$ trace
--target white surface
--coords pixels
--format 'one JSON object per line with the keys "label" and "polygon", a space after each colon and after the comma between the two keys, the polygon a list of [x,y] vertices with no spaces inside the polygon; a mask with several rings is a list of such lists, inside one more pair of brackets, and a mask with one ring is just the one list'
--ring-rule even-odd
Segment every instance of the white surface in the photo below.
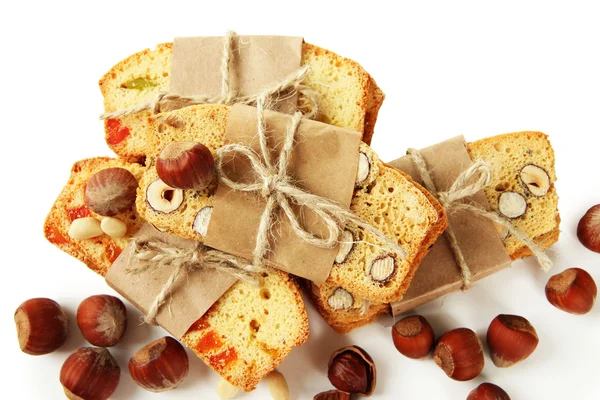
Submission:
{"label": "white surface", "polygon": [[[306,40],[361,62],[388,95],[379,117],[373,147],[385,161],[398,157],[409,147],[423,147],[462,133],[471,141],[501,133],[522,130],[540,130],[550,134],[556,153],[563,235],[551,254],[556,260],[553,274],[573,266],[585,267],[600,284],[600,256],[581,247],[574,234],[579,217],[592,205],[600,202],[599,164],[600,104],[599,14],[593,3],[564,2],[565,6],[522,2],[441,2],[391,6],[372,1],[357,4],[301,1],[295,8],[279,0],[266,5],[260,2],[198,1],[186,11],[175,2],[74,2],[69,6],[58,1],[2,3],[0,30],[3,43],[1,108],[2,112],[2,216],[3,284],[1,307],[2,324],[3,384],[2,398],[63,399],[58,377],[61,364],[69,353],[85,343],[74,322],[74,313],[80,300],[92,294],[111,292],[100,278],[44,240],[41,229],[46,214],[65,182],[73,161],[87,157],[109,154],[98,117],[103,108],[97,81],[110,67],[133,52],[185,35],[219,35],[229,28],[245,34],[302,34]],[[377,323],[344,336],[333,333],[310,307],[311,340],[293,352],[281,366],[295,399],[307,399],[331,386],[326,377],[326,363],[332,350],[351,343],[364,347],[378,364],[378,385],[373,399],[463,399],[480,382],[491,381],[503,387],[515,399],[600,399],[599,372],[600,305],[587,316],[572,316],[552,308],[545,299],[544,286],[549,276],[542,273],[530,259],[478,283],[470,292],[453,294],[417,310],[430,320],[437,334],[461,326],[472,328],[483,338],[489,322],[499,313],[523,314],[535,325],[541,344],[528,361],[508,369],[496,369],[487,355],[483,375],[466,384],[452,381],[431,361],[412,361],[398,354],[391,343],[389,329]],[[37,358],[20,353],[11,315],[24,299],[42,296],[54,298],[64,306],[73,325],[66,345],[55,353]],[[191,354],[191,375],[178,390],[157,396],[134,386],[125,367],[132,352],[163,333],[160,329],[136,325],[138,313],[130,306],[129,331],[123,343],[112,350],[122,367],[122,380],[114,399],[213,399],[217,375]],[[265,384],[241,399],[269,399]]]}

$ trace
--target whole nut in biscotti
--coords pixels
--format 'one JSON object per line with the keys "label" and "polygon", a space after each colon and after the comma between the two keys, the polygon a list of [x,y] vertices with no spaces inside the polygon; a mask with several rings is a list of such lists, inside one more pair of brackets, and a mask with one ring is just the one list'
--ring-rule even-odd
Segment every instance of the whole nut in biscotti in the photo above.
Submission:
{"label": "whole nut in biscotti", "polygon": [[93,238],[99,236],[103,234],[100,221],[93,217],[84,217],[73,220],[69,229],[68,233],[71,238],[79,240],[84,240]]}
{"label": "whole nut in biscotti", "polygon": [[499,198],[499,212],[506,217],[510,219],[518,218],[526,213],[527,207],[527,203],[525,199],[521,194],[514,192],[503,192]]}
{"label": "whole nut in biscotti", "polygon": [[274,370],[266,377],[269,388],[270,393],[273,400],[289,400],[290,396],[289,389],[285,377],[278,370]]}
{"label": "whole nut in biscotti", "polygon": [[132,209],[135,203],[138,183],[136,179],[131,172],[123,168],[114,167],[101,170],[92,176],[88,181],[85,190],[85,202],[88,208],[93,211],[102,216],[113,216]]}
{"label": "whole nut in biscotti", "polygon": [[459,328],[450,331],[441,336],[438,340],[434,350],[434,360],[439,367],[451,378],[458,381],[468,381],[478,376],[484,368],[484,358],[482,346],[477,336],[472,330],[465,328]]}
{"label": "whole nut in biscotti", "polygon": [[359,156],[358,169],[357,173],[356,184],[360,184],[364,182],[368,177],[370,171],[371,165],[369,160],[366,154],[360,151]]}
{"label": "whole nut in biscotti", "polygon": [[239,388],[234,386],[224,379],[220,378],[216,388],[217,395],[220,400],[228,400],[235,397],[239,392]]}
{"label": "whole nut in biscotti", "polygon": [[338,390],[350,393],[359,394],[365,396],[370,396],[374,391],[376,384],[376,370],[375,365],[371,357],[362,348],[355,346],[348,346],[340,349],[334,352],[331,357],[328,366],[328,377],[330,381]]}
{"label": "whole nut in biscotti", "polygon": [[600,203],[590,208],[578,223],[577,234],[578,238],[583,245],[590,250],[595,252],[600,253]]}
{"label": "whole nut in biscotti", "polygon": [[522,168],[520,173],[520,177],[521,181],[527,190],[534,196],[539,197],[544,196],[548,191],[550,187],[550,179],[547,172],[542,168],[533,164],[529,164]]}
{"label": "whole nut in biscotti", "polygon": [[370,267],[368,264],[367,273],[371,278],[375,283],[383,284],[389,281],[393,276],[395,272],[396,268],[396,262],[394,257],[390,254],[384,254],[386,255],[381,255],[371,262]]}
{"label": "whole nut in biscotti", "polygon": [[490,383],[483,383],[475,389],[468,394],[467,400],[510,400],[510,398],[504,390],[498,386]]}
{"label": "whole nut in biscotti", "polygon": [[50,353],[59,348],[65,341],[67,336],[68,318],[58,303],[53,300],[46,298],[33,298],[22,303],[15,312],[14,317],[18,336],[19,346],[23,352],[32,355],[42,355]]}
{"label": "whole nut in biscotti", "polygon": [[396,322],[392,328],[392,338],[395,346],[400,353],[407,357],[414,359],[421,359],[427,357],[431,352],[435,339],[432,327],[424,317],[419,315],[413,315]]}
{"label": "whole nut in biscotti", "polygon": [[206,236],[211,217],[212,215],[213,207],[209,206],[202,208],[196,215],[193,224],[193,230],[197,233],[204,237]]}
{"label": "whole nut in biscotti", "polygon": [[159,392],[174,389],[180,384],[187,375],[189,370],[189,360],[186,352],[182,345],[176,340],[171,337],[164,337],[149,344],[137,352],[129,361],[129,371],[131,376],[138,385],[147,390],[154,392]]}
{"label": "whole nut in biscotti", "polygon": [[126,331],[127,325],[127,314],[125,306],[121,300],[116,297],[108,295],[95,295],[87,298],[80,303],[77,312],[77,323],[85,339],[94,346],[103,347],[111,347],[119,343]]}
{"label": "whole nut in biscotti", "polygon": [[343,230],[337,254],[334,261],[337,264],[343,264],[347,259],[354,246],[354,242],[355,240],[352,232],[348,230]]}
{"label": "whole nut in biscotti", "polygon": [[340,287],[336,289],[333,293],[327,300],[328,304],[332,309],[337,310],[343,310],[348,309],[353,306],[354,302],[353,296],[346,290]]}
{"label": "whole nut in biscotti", "polygon": [[314,396],[313,400],[350,400],[351,396],[349,393],[344,392],[337,390],[332,390],[324,392],[318,394]]}
{"label": "whole nut in biscotti", "polygon": [[509,367],[524,360],[531,355],[538,345],[539,339],[537,334],[534,328],[528,320],[520,316],[502,314],[493,319],[489,327],[487,333],[487,342],[489,347],[492,360],[496,366],[502,368]]}
{"label": "whole nut in biscotti", "polygon": [[183,191],[169,186],[161,180],[157,179],[148,186],[146,192],[146,199],[151,208],[155,211],[161,213],[170,213],[178,209],[183,202]]}
{"label": "whole nut in biscotti", "polygon": [[64,362],[60,372],[60,381],[62,385],[66,396],[72,400],[104,400],[109,398],[114,392],[119,384],[120,376],[120,368],[118,364],[107,349],[103,348],[99,348],[83,347],[71,354]]}
{"label": "whole nut in biscotti", "polygon": [[550,278],[545,289],[546,296],[549,302],[556,307],[571,314],[586,314],[592,309],[597,295],[597,286],[593,279],[587,271],[579,268],[570,268]]}
{"label": "whole nut in biscotti", "polygon": [[215,165],[213,156],[209,149],[201,143],[191,142],[174,142],[167,145],[160,153],[156,161],[156,170],[160,179],[173,188],[184,189],[202,190],[208,186],[213,178],[215,170]]}
{"label": "whole nut in biscotti", "polygon": [[117,218],[113,217],[104,217],[101,222],[101,228],[104,233],[113,238],[120,238],[125,236],[127,232],[127,224],[121,220]]}

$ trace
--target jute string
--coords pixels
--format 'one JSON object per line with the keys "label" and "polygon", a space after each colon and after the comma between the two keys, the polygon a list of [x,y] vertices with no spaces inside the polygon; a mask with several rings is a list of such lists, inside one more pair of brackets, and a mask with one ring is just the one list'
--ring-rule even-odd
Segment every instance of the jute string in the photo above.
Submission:
{"label": "jute string", "polygon": [[181,248],[169,245],[163,241],[155,239],[148,240],[144,239],[137,239],[132,241],[133,248],[130,255],[129,263],[130,267],[126,269],[126,274],[138,274],[168,266],[176,267],[173,272],[164,284],[161,290],[153,302],[144,318],[144,322],[155,325],[157,313],[171,292],[174,285],[178,280],[197,270],[206,269],[212,269],[228,273],[240,280],[254,284],[258,283],[258,274],[264,271],[262,268],[249,264],[245,260],[223,252],[209,248],[198,243],[195,247]]}
{"label": "jute string", "polygon": [[[293,232],[304,241],[320,248],[332,248],[338,245],[343,228],[348,223],[352,223],[377,237],[381,243],[404,259],[407,255],[404,249],[373,226],[363,221],[353,213],[332,201],[305,191],[296,186],[288,174],[288,165],[302,115],[299,111],[294,114],[286,132],[277,163],[273,162],[268,144],[266,131],[264,98],[257,98],[258,133],[260,149],[260,155],[247,145],[234,143],[223,146],[217,152],[215,163],[220,183],[238,191],[256,193],[267,202],[259,224],[253,256],[254,266],[261,266],[269,247],[269,233],[273,225],[277,208],[281,209],[291,225]],[[236,182],[227,177],[223,169],[226,155],[242,155],[248,158],[256,178],[255,182]],[[312,210],[326,225],[329,234],[322,238],[306,230],[301,224],[292,208],[292,204]]]}
{"label": "jute string", "polygon": [[217,96],[202,95],[186,96],[173,95],[160,91],[152,101],[145,102],[133,107],[105,113],[99,115],[102,120],[121,117],[136,114],[148,110],[159,114],[163,106],[172,102],[177,102],[189,106],[203,104],[215,104],[232,105],[236,103],[247,105],[256,105],[258,98],[267,99],[266,105],[269,109],[279,101],[290,97],[296,94],[303,94],[303,101],[307,102],[309,111],[303,115],[307,118],[315,118],[318,112],[318,93],[301,84],[309,72],[309,67],[305,65],[287,76],[283,80],[263,89],[254,95],[240,96],[233,91],[230,84],[230,79],[234,40],[237,35],[233,31],[228,31],[224,38],[223,45],[223,51],[220,68],[222,77],[221,86],[221,94]]}
{"label": "jute string", "polygon": [[[511,234],[531,250],[541,266],[542,270],[547,271],[552,267],[552,262],[542,249],[527,235],[512,224],[510,220],[493,211],[489,211],[478,205],[461,201],[475,194],[491,184],[492,173],[489,165],[481,160],[476,161],[466,170],[459,175],[448,191],[438,192],[422,154],[417,149],[410,149],[406,152],[417,168],[427,190],[437,197],[441,204],[447,212],[453,212],[459,210],[469,211],[479,217],[487,219],[508,229]],[[449,225],[446,232],[452,251],[460,268],[463,282],[463,290],[469,289],[472,282],[472,274],[451,225]]]}

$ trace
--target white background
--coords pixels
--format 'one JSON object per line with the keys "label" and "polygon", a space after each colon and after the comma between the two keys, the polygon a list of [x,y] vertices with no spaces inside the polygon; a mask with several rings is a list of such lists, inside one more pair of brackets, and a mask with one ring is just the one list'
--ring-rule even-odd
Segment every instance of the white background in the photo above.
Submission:
{"label": "white background", "polygon": [[[73,321],[78,302],[91,294],[112,293],[102,280],[80,263],[45,242],[42,232],[43,219],[67,179],[72,162],[88,157],[110,154],[98,116],[103,105],[96,81],[113,65],[133,52],[185,35],[219,35],[229,28],[244,34],[284,34],[305,36],[305,40],[361,62],[387,94],[377,125],[373,146],[385,161],[401,156],[407,147],[424,147],[462,133],[470,140],[512,131],[539,130],[549,133],[556,152],[562,236],[550,253],[556,262],[553,274],[573,266],[585,267],[600,284],[600,256],[581,247],[574,233],[578,220],[589,207],[600,202],[600,57],[600,13],[593,3],[569,1],[559,5],[548,2],[385,2],[285,2],[281,0],[269,4],[256,1],[198,1],[186,6],[175,1],[115,2],[3,2],[0,11],[2,152],[0,156],[2,183],[0,230],[2,237],[2,300],[0,304],[3,398],[63,399],[58,377],[61,364],[70,352],[86,344]],[[356,344],[365,348],[377,362],[378,380],[374,399],[465,399],[469,391],[482,382],[491,381],[503,387],[514,399],[600,399],[599,369],[600,305],[586,316],[571,316],[548,305],[543,290],[549,276],[539,271],[534,261],[526,260],[477,284],[470,292],[449,295],[417,310],[430,320],[437,335],[455,327],[468,326],[484,338],[488,323],[499,313],[521,314],[531,320],[540,337],[539,347],[526,362],[508,369],[497,369],[486,354],[486,366],[481,376],[465,384],[449,380],[432,360],[412,361],[398,354],[392,345],[389,328],[377,323],[344,336],[333,333],[310,306],[311,338],[305,346],[295,349],[281,366],[295,399],[308,399],[331,386],[326,377],[326,363],[331,352],[342,345]],[[12,316],[19,303],[29,298],[43,296],[56,299],[68,312],[72,325],[67,343],[52,355],[33,357],[19,352]],[[133,385],[126,368],[129,357],[144,344],[164,334],[159,328],[136,326],[138,314],[130,305],[130,329],[123,343],[111,350],[122,367],[122,380],[114,399],[212,399],[218,376],[190,352],[191,373],[179,389],[162,395],[151,394]],[[262,385],[246,399],[269,399],[266,385]]]}

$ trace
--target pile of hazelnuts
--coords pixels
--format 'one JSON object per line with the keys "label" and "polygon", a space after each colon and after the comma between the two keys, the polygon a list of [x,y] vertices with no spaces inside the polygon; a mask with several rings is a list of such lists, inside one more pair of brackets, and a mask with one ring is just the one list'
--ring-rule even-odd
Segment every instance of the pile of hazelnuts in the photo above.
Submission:
{"label": "pile of hazelnuts", "polygon": [[[409,358],[420,359],[427,357],[433,352],[433,358],[436,364],[451,378],[458,381],[468,381],[478,376],[483,371],[484,361],[483,348],[475,332],[467,328],[458,328],[445,333],[435,341],[433,329],[425,317],[418,315],[413,315],[396,322],[392,329],[392,338],[395,346],[399,352]],[[493,364],[500,368],[510,367],[528,358],[537,347],[539,339],[535,329],[527,319],[521,316],[501,314],[492,320],[488,328],[486,338]],[[592,309],[597,293],[597,287],[591,276],[584,269],[572,268],[550,278],[545,289],[547,299],[554,306],[569,313],[579,315],[588,313]],[[503,389],[491,383],[483,383],[468,395],[467,400],[511,400]]]}
{"label": "pile of hazelnuts", "polygon": [[[68,399],[107,399],[115,392],[120,380],[120,367],[107,348],[117,345],[123,337],[127,328],[127,314],[125,306],[121,300],[111,295],[95,295],[85,299],[77,309],[77,324],[84,338],[95,347],[81,347],[74,352],[64,361],[60,373],[60,381]],[[20,348],[25,353],[32,355],[42,355],[51,353],[63,345],[67,337],[68,317],[58,303],[48,298],[33,298],[22,303],[17,309],[14,316]],[[145,346],[130,358],[128,366],[131,377],[141,387],[154,393],[176,388],[188,374],[189,362],[185,349],[178,341],[170,337],[163,337]]]}

